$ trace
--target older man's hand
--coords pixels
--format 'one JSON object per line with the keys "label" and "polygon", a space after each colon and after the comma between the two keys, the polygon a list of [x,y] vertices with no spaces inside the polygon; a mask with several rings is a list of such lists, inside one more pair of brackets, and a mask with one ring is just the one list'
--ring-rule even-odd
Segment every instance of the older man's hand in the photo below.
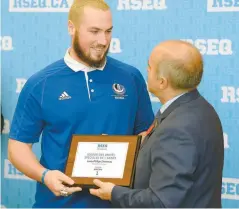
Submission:
{"label": "older man's hand", "polygon": [[90,192],[91,194],[100,198],[103,200],[111,200],[111,196],[113,188],[115,185],[111,183],[107,182],[103,182],[97,179],[96,178],[93,182],[93,183],[100,188],[96,189],[90,189]]}

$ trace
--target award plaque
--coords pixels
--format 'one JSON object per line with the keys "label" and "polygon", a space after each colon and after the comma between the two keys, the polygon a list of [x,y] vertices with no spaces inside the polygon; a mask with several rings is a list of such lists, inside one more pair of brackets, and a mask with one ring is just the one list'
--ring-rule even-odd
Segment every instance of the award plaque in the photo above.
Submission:
{"label": "award plaque", "polygon": [[83,187],[95,187],[93,183],[93,179],[98,179],[105,182],[110,182],[120,186],[123,186],[132,188],[133,184],[134,175],[135,169],[135,165],[139,149],[141,142],[141,136],[127,136],[123,135],[118,136],[102,135],[73,135],[69,152],[66,166],[65,170],[65,174],[74,180],[76,185]]}

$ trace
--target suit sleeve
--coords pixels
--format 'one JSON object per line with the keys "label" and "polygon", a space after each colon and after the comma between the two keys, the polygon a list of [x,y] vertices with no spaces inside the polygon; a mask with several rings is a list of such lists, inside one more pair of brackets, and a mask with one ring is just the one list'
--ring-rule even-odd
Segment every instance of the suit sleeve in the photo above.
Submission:
{"label": "suit sleeve", "polygon": [[157,138],[153,138],[154,142],[151,148],[151,175],[149,181],[149,188],[145,189],[132,189],[116,186],[112,192],[112,202],[115,207],[138,207],[140,208],[145,207],[152,207],[162,208],[166,207],[171,208],[175,208],[180,207],[184,199],[191,190],[193,183],[193,173],[195,172],[197,163],[197,157],[195,145],[191,136],[185,131],[181,130],[177,131],[173,130],[165,130],[163,134],[155,133]]}

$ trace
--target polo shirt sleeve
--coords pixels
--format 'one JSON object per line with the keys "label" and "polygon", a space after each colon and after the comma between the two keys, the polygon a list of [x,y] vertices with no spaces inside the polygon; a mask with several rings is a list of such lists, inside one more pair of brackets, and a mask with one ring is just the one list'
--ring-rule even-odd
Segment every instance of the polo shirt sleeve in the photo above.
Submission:
{"label": "polo shirt sleeve", "polygon": [[9,138],[26,143],[35,143],[39,141],[39,138],[43,128],[43,124],[41,104],[42,96],[42,89],[38,87],[40,82],[36,83],[33,79],[29,79],[24,86],[19,96],[17,104],[13,118],[10,131]]}
{"label": "polo shirt sleeve", "polygon": [[136,70],[135,73],[135,81],[137,90],[138,100],[138,105],[137,110],[135,123],[134,128],[134,134],[138,134],[142,132],[147,130],[153,122],[154,118],[154,112],[153,114],[152,106],[147,88],[145,81],[142,75],[139,71],[140,70]]}

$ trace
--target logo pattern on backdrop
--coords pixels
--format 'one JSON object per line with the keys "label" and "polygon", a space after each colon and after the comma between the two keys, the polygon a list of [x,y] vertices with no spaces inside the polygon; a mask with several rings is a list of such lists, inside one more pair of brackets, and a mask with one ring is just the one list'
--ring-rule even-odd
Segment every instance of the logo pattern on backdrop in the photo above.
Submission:
{"label": "logo pattern on backdrop", "polygon": [[[206,97],[215,108],[223,124],[225,156],[222,191],[223,207],[239,207],[239,176],[238,167],[239,163],[238,152],[239,142],[238,138],[239,134],[239,61],[238,57],[239,49],[238,29],[239,21],[239,0],[225,0],[183,1],[155,0],[106,0],[109,4],[113,13],[114,30],[109,50],[109,55],[134,66],[138,68],[147,81],[146,69],[149,53],[156,44],[167,39],[181,39],[189,42],[199,49],[204,59],[204,76],[199,88],[202,95]],[[2,4],[2,14],[4,19],[0,41],[0,45],[2,56],[2,109],[5,120],[1,142],[2,144],[1,163],[4,175],[1,176],[3,193],[1,195],[1,202],[6,208],[27,207],[31,207],[34,200],[35,187],[34,182],[17,170],[7,159],[7,139],[12,118],[19,94],[29,77],[34,73],[55,61],[63,57],[70,41],[67,31],[67,13],[74,0],[4,0]],[[116,99],[127,99],[127,89],[121,84],[115,83],[112,87],[112,96]],[[156,114],[160,106],[159,99],[150,94],[153,109]],[[40,152],[40,144],[32,146],[39,158]]]}

